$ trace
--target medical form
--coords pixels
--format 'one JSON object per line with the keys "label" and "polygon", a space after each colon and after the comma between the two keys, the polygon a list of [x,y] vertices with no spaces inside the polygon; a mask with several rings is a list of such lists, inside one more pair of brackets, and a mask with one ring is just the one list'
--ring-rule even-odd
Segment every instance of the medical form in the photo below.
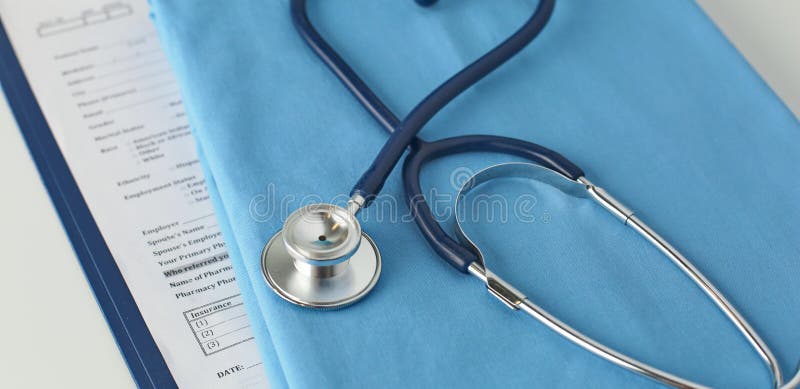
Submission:
{"label": "medical form", "polygon": [[267,387],[266,377],[219,228],[215,218],[178,88],[149,17],[147,0],[110,1],[106,0],[0,0],[0,16],[40,107],[89,208],[176,383],[183,388],[218,388]]}

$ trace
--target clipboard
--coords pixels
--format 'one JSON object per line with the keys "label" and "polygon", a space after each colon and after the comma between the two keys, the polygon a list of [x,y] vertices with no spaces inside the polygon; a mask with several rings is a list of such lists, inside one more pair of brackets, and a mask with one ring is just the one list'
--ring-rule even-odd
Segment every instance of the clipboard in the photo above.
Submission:
{"label": "clipboard", "polygon": [[142,388],[171,388],[177,385],[143,318],[139,309],[76,183],[26,78],[3,25],[0,20],[0,83],[32,157],[82,268],[128,367],[137,385]]}

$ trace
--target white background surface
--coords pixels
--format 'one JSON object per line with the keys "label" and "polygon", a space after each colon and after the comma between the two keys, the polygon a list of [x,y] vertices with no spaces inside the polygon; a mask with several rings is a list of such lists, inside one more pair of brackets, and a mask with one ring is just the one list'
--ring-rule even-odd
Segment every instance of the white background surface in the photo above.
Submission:
{"label": "white background surface", "polygon": [[[4,100],[0,100],[0,201],[0,235],[3,250],[1,292],[3,307],[0,316],[0,387],[19,388],[117,388],[135,387],[133,382],[83,274],[14,121]],[[794,112],[796,116],[800,116],[800,14],[800,0],[698,0],[703,7]]]}

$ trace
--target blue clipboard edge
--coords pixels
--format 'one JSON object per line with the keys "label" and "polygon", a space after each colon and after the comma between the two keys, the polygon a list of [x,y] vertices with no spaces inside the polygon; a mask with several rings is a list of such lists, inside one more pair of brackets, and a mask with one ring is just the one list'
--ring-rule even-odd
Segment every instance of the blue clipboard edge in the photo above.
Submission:
{"label": "blue clipboard edge", "polygon": [[76,183],[36,100],[11,44],[3,24],[0,19],[0,83],[29,150],[75,252],[120,350],[137,385],[142,388],[178,388],[171,374],[101,234]]}

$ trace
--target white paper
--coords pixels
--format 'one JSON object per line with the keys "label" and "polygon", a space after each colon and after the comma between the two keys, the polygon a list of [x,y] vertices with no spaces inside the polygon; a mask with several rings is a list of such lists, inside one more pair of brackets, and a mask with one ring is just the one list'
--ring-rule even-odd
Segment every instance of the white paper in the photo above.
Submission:
{"label": "white paper", "polygon": [[104,0],[0,0],[0,15],[29,82],[95,220],[177,384],[183,388],[216,388],[267,387],[267,381],[206,189],[191,133],[185,116],[177,84],[149,19],[147,0],[112,1]]}

